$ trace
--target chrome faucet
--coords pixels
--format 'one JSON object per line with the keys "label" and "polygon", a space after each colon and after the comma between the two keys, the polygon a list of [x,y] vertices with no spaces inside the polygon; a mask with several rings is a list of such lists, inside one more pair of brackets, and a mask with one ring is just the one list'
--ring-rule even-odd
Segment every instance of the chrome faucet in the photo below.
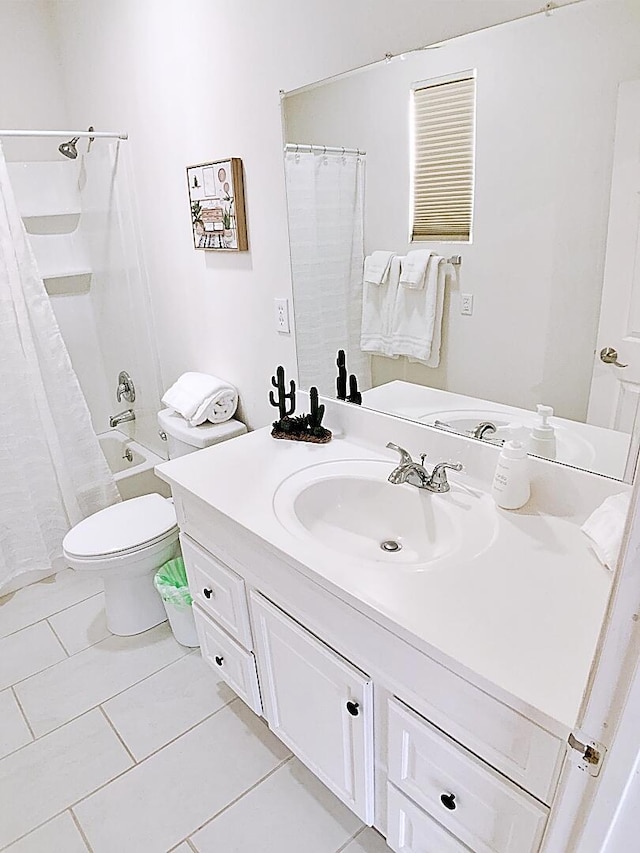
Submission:
{"label": "chrome faucet", "polygon": [[475,428],[470,431],[471,437],[482,440],[488,435],[494,435],[497,431],[497,427],[492,421],[480,421]]}
{"label": "chrome faucet", "polygon": [[124,411],[109,417],[109,424],[111,428],[115,428],[121,423],[133,421],[135,420],[135,413],[132,409],[128,409]]}
{"label": "chrome faucet", "polygon": [[426,490],[437,493],[443,493],[450,490],[450,485],[447,479],[446,470],[462,471],[464,466],[460,463],[453,464],[446,462],[437,463],[430,474],[424,467],[424,460],[427,454],[422,454],[420,463],[414,461],[408,451],[390,442],[386,447],[396,451],[400,454],[400,464],[389,474],[388,481],[393,484],[407,483]]}

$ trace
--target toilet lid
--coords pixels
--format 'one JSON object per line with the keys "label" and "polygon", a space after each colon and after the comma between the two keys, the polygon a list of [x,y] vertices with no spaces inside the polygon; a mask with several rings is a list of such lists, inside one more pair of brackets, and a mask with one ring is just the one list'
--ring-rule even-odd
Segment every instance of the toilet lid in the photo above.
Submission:
{"label": "toilet lid", "polygon": [[172,502],[155,493],[126,500],[97,512],[77,524],[68,532],[63,541],[63,550],[67,555],[86,558],[105,556],[136,549],[158,540],[175,529],[177,524],[175,510]]}

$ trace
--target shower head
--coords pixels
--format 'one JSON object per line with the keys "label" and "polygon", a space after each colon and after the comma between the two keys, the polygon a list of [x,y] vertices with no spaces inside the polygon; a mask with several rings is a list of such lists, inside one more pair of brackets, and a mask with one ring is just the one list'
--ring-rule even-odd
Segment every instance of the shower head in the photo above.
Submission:
{"label": "shower head", "polygon": [[61,154],[68,158],[72,159],[76,159],[78,155],[76,144],[79,139],[78,135],[67,142],[61,144],[58,149]]}

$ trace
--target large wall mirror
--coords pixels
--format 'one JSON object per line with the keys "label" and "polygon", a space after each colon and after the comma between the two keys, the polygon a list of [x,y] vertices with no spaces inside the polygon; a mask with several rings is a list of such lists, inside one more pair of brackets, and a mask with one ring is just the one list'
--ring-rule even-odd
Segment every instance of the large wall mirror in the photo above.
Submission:
{"label": "large wall mirror", "polygon": [[[537,405],[552,407],[555,448],[549,455],[562,462],[628,481],[635,470],[640,372],[640,6],[636,0],[583,0],[572,5],[414,51],[284,95],[285,158],[300,386],[317,385],[326,396],[335,396],[335,350],[346,349],[348,369],[359,376],[364,405],[501,444],[515,421],[531,431],[540,421]],[[469,74],[475,79],[473,222],[470,241],[410,242],[412,113],[410,107],[412,86]],[[363,286],[363,257],[378,251],[394,252],[400,257],[424,248],[443,258],[439,360],[435,367],[405,356],[391,357],[361,351],[362,309],[380,311],[398,310],[398,306],[372,305],[387,285]]]}

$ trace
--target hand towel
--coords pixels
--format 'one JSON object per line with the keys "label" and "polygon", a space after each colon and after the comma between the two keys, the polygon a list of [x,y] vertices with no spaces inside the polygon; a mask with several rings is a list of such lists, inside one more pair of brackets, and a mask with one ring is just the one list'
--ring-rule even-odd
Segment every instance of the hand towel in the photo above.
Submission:
{"label": "hand towel", "polygon": [[448,265],[440,255],[430,255],[425,278],[425,286],[421,289],[398,286],[393,314],[390,347],[391,354],[398,356],[403,355],[426,366],[434,368],[439,366],[444,298],[444,292]]}
{"label": "hand towel", "polygon": [[214,423],[221,423],[230,419],[237,409],[238,397],[237,391],[234,386],[215,376],[196,372],[189,372],[182,375],[167,391],[162,398],[163,403],[184,417],[191,426],[197,426],[208,420]]}
{"label": "hand towel", "polygon": [[402,267],[400,282],[401,286],[411,289],[421,289],[425,286],[425,281],[429,260],[433,253],[429,250],[416,250],[408,253]]}
{"label": "hand towel", "polygon": [[616,568],[622,544],[623,533],[630,504],[630,492],[616,494],[609,497],[590,515],[581,528],[589,540],[590,546],[602,564],[607,568],[612,571]]}
{"label": "hand towel", "polygon": [[362,351],[393,357],[391,350],[391,324],[399,282],[401,263],[401,258],[395,255],[391,261],[387,282],[383,287],[364,281],[363,286],[362,319],[360,347]]}
{"label": "hand towel", "polygon": [[389,272],[392,259],[396,253],[385,251],[375,251],[370,256],[365,257],[364,268],[364,281],[370,284],[377,285],[382,285],[386,282]]}

